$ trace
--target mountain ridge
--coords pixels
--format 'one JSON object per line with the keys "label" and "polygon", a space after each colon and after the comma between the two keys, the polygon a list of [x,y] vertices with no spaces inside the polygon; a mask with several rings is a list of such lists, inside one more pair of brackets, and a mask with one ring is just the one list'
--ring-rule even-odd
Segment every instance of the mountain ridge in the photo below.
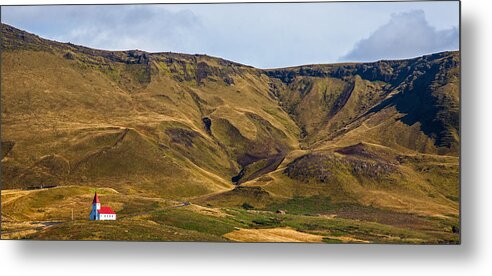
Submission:
{"label": "mountain ridge", "polygon": [[[324,63],[319,63],[305,64],[281,67],[269,68],[257,68],[253,66],[215,56],[212,56],[205,54],[182,53],[169,51],[153,52],[138,49],[126,50],[108,50],[93,48],[68,42],[61,42],[51,39],[43,38],[33,33],[28,32],[7,24],[1,23],[3,36],[8,39],[12,39],[17,36],[26,42],[43,42],[48,45],[51,43],[58,46],[70,46],[82,51],[97,53],[102,56],[114,54],[117,61],[125,61],[117,54],[127,54],[138,53],[150,55],[171,55],[193,57],[208,57],[224,61],[224,62],[244,67],[254,68],[261,71],[272,72],[286,70],[292,70],[319,66],[332,67],[338,67],[364,65],[383,63],[387,62],[392,63],[396,63],[404,61],[409,61],[436,56],[443,56],[451,53],[458,54],[460,51],[445,51],[426,54],[421,56],[398,59],[383,59],[375,61],[363,62],[346,62]],[[21,49],[26,45],[8,45],[2,44],[2,47],[7,50],[11,49],[15,46],[21,46],[21,48],[17,47],[14,49]]]}
{"label": "mountain ridge", "polygon": [[[395,208],[411,212],[435,213],[456,212],[458,191],[459,119],[459,52],[443,52],[410,59],[364,63],[320,64],[270,69],[260,69],[215,57],[174,53],[149,53],[137,50],[107,51],[46,40],[2,23],[2,149],[8,149],[2,156],[2,188],[27,188],[32,186],[76,184],[116,188],[127,193],[148,194],[169,198],[197,199],[203,202],[238,205],[248,201],[253,205],[257,200],[250,195],[261,194],[259,205],[294,197],[327,196],[336,201]],[[246,197],[238,202],[236,194]],[[415,210],[415,202],[423,205]]]}

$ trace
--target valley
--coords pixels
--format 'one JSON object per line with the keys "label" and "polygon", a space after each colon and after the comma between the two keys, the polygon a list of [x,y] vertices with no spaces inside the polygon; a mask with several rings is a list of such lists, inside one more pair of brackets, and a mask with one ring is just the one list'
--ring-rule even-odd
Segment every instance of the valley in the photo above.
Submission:
{"label": "valley", "polygon": [[[172,53],[148,53],[140,50],[106,51],[47,40],[2,23],[1,90],[1,173],[2,239],[109,240],[276,242],[375,243],[402,243],[447,244],[459,243],[460,145],[460,52],[442,52],[412,59],[363,63],[319,64],[286,68],[260,69],[209,56]],[[88,221],[94,191],[119,214],[117,221]]]}

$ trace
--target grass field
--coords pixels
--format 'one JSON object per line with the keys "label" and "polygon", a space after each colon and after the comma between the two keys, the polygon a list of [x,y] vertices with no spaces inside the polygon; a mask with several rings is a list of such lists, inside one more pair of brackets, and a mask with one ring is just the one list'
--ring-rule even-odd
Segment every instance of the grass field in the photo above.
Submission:
{"label": "grass field", "polygon": [[[102,203],[113,207],[118,215],[117,221],[89,221],[88,217],[91,209],[92,189],[79,186],[73,186],[29,191],[13,190],[2,190],[2,239],[44,239],[67,240],[150,240],[173,241],[237,241],[260,242],[315,242],[344,243],[348,242],[409,243],[456,243],[459,235],[452,232],[458,221],[456,217],[425,217],[347,205],[332,205],[328,199],[317,198],[305,199],[296,198],[283,203],[273,204],[262,210],[226,207],[209,207],[175,201],[121,194],[112,189],[97,188]],[[72,207],[74,211],[74,220],[70,219]],[[280,208],[285,211],[281,213],[276,212]]]}

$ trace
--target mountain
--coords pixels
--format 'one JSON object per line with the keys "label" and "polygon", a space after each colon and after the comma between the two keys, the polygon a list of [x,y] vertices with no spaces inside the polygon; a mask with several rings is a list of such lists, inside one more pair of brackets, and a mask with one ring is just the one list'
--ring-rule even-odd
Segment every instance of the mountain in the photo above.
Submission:
{"label": "mountain", "polygon": [[334,205],[384,209],[425,216],[457,216],[459,212],[459,164],[460,52],[444,52],[406,60],[304,66],[263,70],[210,56],[172,53],[150,53],[138,50],[106,51],[47,40],[2,23],[1,95],[2,189],[30,189],[51,186],[71,186],[111,188],[125,195],[188,201],[211,208],[248,206],[259,209],[280,208],[289,209],[300,201],[305,206],[327,199]]}

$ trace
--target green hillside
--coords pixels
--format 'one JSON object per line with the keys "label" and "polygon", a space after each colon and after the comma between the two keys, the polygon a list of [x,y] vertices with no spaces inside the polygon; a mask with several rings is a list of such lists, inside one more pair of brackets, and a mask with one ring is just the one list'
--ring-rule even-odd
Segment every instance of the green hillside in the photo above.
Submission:
{"label": "green hillside", "polygon": [[[320,240],[328,242],[387,242],[454,243],[459,241],[459,75],[460,67],[459,52],[444,52],[407,60],[305,66],[264,70],[209,56],[172,53],[149,53],[138,50],[106,51],[47,40],[2,23],[1,90],[1,129],[2,237],[57,239],[130,239],[244,241],[242,229],[277,228],[285,235],[298,231],[321,236]],[[90,196],[95,189],[114,193],[110,199],[121,218],[116,224],[92,224],[83,217],[90,211]],[[54,209],[76,206],[78,219],[69,222],[66,215],[54,217]],[[119,228],[148,234],[134,235],[117,232]],[[57,221],[56,225],[39,227],[41,221]],[[189,206],[168,209],[183,202],[192,202]],[[93,230],[72,232],[81,225]],[[268,231],[254,234],[270,235]],[[344,238],[334,238],[335,232]]]}

